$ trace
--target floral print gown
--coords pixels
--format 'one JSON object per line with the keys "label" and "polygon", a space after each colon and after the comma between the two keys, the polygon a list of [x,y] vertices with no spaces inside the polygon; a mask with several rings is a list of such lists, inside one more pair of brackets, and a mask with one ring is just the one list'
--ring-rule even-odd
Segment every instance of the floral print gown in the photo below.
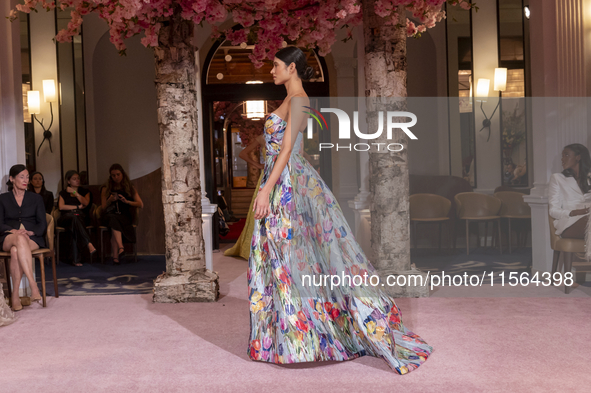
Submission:
{"label": "floral print gown", "polygon": [[[366,355],[382,357],[395,372],[404,375],[421,365],[434,350],[426,342],[403,325],[400,311],[392,298],[385,294],[379,286],[357,285],[348,281],[341,285],[331,287],[329,279],[325,285],[311,285],[304,276],[345,275],[350,277],[376,274],[375,270],[356,241],[334,196],[314,169],[299,151],[303,134],[299,132],[290,159],[270,194],[270,213],[265,219],[255,220],[247,275],[250,305],[250,336],[248,354],[251,359],[282,364],[317,361],[343,361]],[[259,190],[266,184],[280,150],[286,125],[284,120],[272,112],[267,118],[265,125],[266,153],[264,171]]]}

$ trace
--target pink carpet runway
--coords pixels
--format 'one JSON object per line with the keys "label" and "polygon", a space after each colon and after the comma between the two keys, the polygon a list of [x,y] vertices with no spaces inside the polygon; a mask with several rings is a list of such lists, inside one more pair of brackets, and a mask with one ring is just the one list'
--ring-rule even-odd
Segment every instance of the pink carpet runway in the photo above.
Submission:
{"label": "pink carpet runway", "polygon": [[[587,392],[591,383],[591,299],[577,288],[569,295],[562,295],[558,289],[549,297],[446,297],[442,287],[429,298],[415,299],[397,299],[405,324],[435,348],[433,355],[418,369],[403,377],[392,372],[382,359],[366,357],[346,362],[314,363],[282,366],[250,361],[246,353],[249,330],[246,272],[247,262],[215,253],[215,267],[221,278],[221,298],[217,303],[183,304],[152,304],[150,295],[76,296],[49,298],[46,310],[36,304],[19,312],[19,321],[0,329],[0,346],[2,350],[2,371],[0,375],[0,392],[221,392],[301,392],[313,389],[325,392],[373,391],[458,392]],[[456,290],[451,296],[467,296]]]}

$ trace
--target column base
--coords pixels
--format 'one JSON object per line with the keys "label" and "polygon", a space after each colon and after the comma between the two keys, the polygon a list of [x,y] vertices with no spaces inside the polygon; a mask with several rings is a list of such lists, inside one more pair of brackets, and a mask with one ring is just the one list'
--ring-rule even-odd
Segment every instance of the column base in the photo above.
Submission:
{"label": "column base", "polygon": [[184,272],[175,275],[171,275],[164,273],[157,277],[154,282],[153,297],[153,302],[158,303],[175,303],[198,302],[210,302],[217,301],[219,294],[219,273],[204,269],[199,270]]}
{"label": "column base", "polygon": [[[390,296],[396,298],[411,298],[430,297],[430,278],[427,280],[427,273],[417,269],[412,269],[404,271],[388,270],[378,272],[380,279],[380,283],[384,283],[383,290]],[[391,276],[389,281],[387,282],[388,276]],[[404,278],[398,278],[398,276],[404,276]],[[388,285],[389,282],[396,285]],[[405,284],[403,285],[398,285],[398,283]]]}

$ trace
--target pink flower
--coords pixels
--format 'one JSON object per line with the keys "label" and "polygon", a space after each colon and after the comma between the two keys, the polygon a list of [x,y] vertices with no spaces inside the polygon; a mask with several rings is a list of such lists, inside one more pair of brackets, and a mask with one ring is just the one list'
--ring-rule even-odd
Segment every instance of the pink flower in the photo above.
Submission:
{"label": "pink flower", "polygon": [[461,1],[459,4],[459,6],[465,10],[470,10],[472,6],[471,3],[465,2],[466,1]]}
{"label": "pink flower", "polygon": [[347,16],[347,12],[344,10],[339,10],[341,11],[337,12],[336,16],[340,19],[342,19],[346,17]]}
{"label": "pink flower", "polygon": [[414,36],[417,32],[417,30],[413,22],[407,19],[407,31],[406,29],[407,36]]}

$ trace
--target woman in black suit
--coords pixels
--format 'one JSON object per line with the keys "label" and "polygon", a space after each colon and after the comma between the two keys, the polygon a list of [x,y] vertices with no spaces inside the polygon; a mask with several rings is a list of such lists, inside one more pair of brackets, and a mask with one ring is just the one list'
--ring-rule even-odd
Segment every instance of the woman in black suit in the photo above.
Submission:
{"label": "woman in black suit", "polygon": [[39,172],[33,172],[30,177],[29,191],[31,191],[41,195],[43,199],[46,213],[51,215],[54,205],[54,196],[52,192],[46,189],[43,175]]}
{"label": "woman in black suit", "polygon": [[18,289],[23,274],[28,278],[32,292],[31,300],[38,301],[42,299],[41,295],[33,275],[33,266],[32,251],[46,246],[43,236],[47,227],[43,198],[38,194],[27,191],[29,180],[29,174],[24,165],[14,165],[10,170],[7,184],[9,191],[0,195],[0,246],[3,251],[11,253],[10,268],[15,289],[12,293],[12,306],[14,311],[22,310]]}

